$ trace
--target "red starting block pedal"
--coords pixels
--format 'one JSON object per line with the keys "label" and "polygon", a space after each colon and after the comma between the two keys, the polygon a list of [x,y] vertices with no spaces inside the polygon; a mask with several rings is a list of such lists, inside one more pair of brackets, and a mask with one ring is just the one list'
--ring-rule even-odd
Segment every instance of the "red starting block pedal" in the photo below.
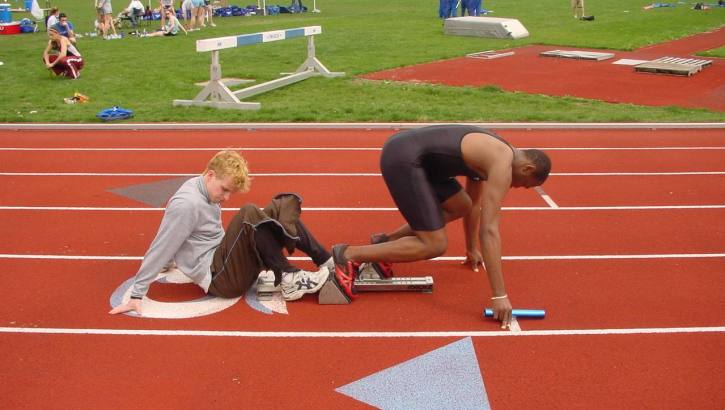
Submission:
{"label": "red starting block pedal", "polygon": [[371,264],[373,268],[378,274],[382,278],[390,278],[394,276],[393,267],[392,269],[393,264],[388,262],[375,262]]}
{"label": "red starting block pedal", "polygon": [[348,297],[353,297],[353,287],[354,281],[359,275],[359,264],[348,260],[347,265],[347,273],[338,267],[336,269],[335,276],[339,285]]}
{"label": "red starting block pedal", "polygon": [[356,278],[364,280],[373,279],[385,279],[393,277],[394,275],[392,268],[392,263],[387,263],[372,262],[368,263],[363,263],[359,265]]}

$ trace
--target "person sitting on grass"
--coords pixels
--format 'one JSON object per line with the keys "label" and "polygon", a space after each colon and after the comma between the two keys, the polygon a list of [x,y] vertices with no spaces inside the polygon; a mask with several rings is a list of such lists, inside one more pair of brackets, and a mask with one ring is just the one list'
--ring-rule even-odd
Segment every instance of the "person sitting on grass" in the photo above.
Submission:
{"label": "person sitting on grass", "polygon": [[78,49],[71,43],[69,39],[63,36],[53,27],[48,30],[49,41],[43,53],[43,60],[47,68],[51,70],[57,75],[62,75],[69,78],[76,79],[80,76],[80,72],[84,65],[84,61]]}
{"label": "person sitting on grass", "polygon": [[[181,271],[209,295],[225,298],[234,298],[245,294],[265,268],[275,273],[275,286],[280,285],[283,298],[288,301],[296,300],[321,289],[334,266],[331,255],[313,236],[301,219],[301,198],[294,193],[277,194],[263,210],[250,203],[241,207],[224,231],[222,225],[221,204],[237,192],[247,192],[251,184],[246,161],[237,151],[225,150],[217,153],[208,163],[203,173],[186,181],[168,201],[157,234],[150,245],[134,278],[130,299],[110,310],[110,314],[130,312],[142,313],[142,301],[158,273],[173,267]],[[284,252],[291,253],[297,249],[307,254],[320,269],[315,272],[304,271],[290,264]]]}
{"label": "person sitting on grass", "polygon": [[71,43],[76,44],[76,37],[73,24],[69,21],[65,13],[60,13],[58,22],[51,26],[53,28],[61,35],[69,39]]}
{"label": "person sitting on grass", "polygon": [[56,7],[54,7],[50,9],[48,16],[46,19],[46,30],[49,28],[54,26],[59,21],[58,19],[59,9]]}
{"label": "person sitting on grass", "polygon": [[154,32],[144,35],[144,37],[165,36],[176,36],[181,28],[185,34],[189,34],[183,26],[177,19],[173,10],[169,8],[163,11],[166,17],[165,23],[162,28]]}

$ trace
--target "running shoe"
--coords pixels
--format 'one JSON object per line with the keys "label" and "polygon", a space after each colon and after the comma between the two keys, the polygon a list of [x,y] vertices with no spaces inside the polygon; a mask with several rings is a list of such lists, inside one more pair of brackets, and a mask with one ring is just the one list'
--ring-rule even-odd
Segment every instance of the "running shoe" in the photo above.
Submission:
{"label": "running shoe", "polygon": [[345,258],[344,253],[348,246],[347,244],[338,244],[332,247],[332,256],[335,266],[335,277],[338,283],[347,296],[351,298],[353,297],[353,287],[354,281],[357,276],[357,265]]}
{"label": "running shoe", "polygon": [[292,280],[288,282],[283,281],[281,285],[283,298],[287,301],[299,300],[304,294],[315,293],[320,290],[327,280],[330,273],[328,269],[323,266],[316,272],[310,272],[302,270],[292,273]]}

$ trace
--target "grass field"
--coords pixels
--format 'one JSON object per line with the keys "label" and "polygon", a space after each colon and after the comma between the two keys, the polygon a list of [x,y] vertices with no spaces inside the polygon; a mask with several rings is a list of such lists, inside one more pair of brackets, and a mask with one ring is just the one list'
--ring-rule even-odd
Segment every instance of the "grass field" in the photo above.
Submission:
{"label": "grass field", "polygon": [[[0,122],[96,122],[95,113],[114,104],[134,110],[138,122],[322,122],[455,121],[490,122],[539,121],[594,122],[677,122],[724,121],[725,114],[703,110],[611,104],[588,100],[504,92],[496,87],[470,88],[365,81],[355,78],[359,74],[464,55],[471,52],[536,44],[629,50],[720,27],[725,20],[725,8],[694,12],[689,4],[645,11],[641,7],[652,2],[644,0],[588,0],[586,12],[597,17],[592,23],[573,20],[566,0],[512,1],[498,0],[484,1],[485,8],[495,11],[493,16],[518,18],[532,35],[519,41],[444,36],[436,0],[321,0],[316,3],[321,13],[285,14],[274,16],[232,17],[214,19],[219,26],[172,38],[127,38],[109,41],[98,38],[81,38],[78,45],[87,63],[80,79],[74,81],[54,77],[42,66],[41,55],[47,41],[45,32],[0,37],[0,81],[3,91],[0,101]],[[324,33],[316,38],[317,55],[330,70],[347,72],[345,77],[332,79],[314,78],[252,99],[263,103],[260,111],[241,111],[172,107],[172,99],[191,99],[200,89],[193,83],[208,80],[209,54],[194,52],[197,39],[305,26],[321,24]],[[305,59],[306,47],[302,38],[235,49],[221,52],[223,76],[267,80],[276,78],[280,72],[293,70]],[[68,14],[80,34],[91,31],[95,13],[88,0],[63,0],[52,3]],[[62,101],[77,91],[90,97],[90,103],[69,106]],[[129,2],[114,1],[114,15]],[[723,56],[722,47],[708,55]],[[150,22],[149,30],[159,22]],[[303,2],[311,9],[311,1]]]}

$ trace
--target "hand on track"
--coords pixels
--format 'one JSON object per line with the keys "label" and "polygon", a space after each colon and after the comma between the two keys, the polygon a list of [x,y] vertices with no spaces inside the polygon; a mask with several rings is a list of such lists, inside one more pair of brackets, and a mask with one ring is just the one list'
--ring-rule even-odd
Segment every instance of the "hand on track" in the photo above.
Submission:
{"label": "hand on track", "polygon": [[114,314],[125,313],[130,311],[134,311],[141,316],[141,299],[129,299],[129,301],[116,307],[109,311],[109,314]]}
{"label": "hand on track", "polygon": [[478,272],[479,270],[479,266],[483,267],[483,259],[481,253],[477,250],[472,252],[468,252],[465,260],[460,264],[465,265],[470,265],[473,271]]}
{"label": "hand on track", "polygon": [[509,328],[511,323],[512,317],[512,305],[507,297],[505,298],[492,300],[493,319],[494,318],[501,321],[501,329],[505,329]]}

